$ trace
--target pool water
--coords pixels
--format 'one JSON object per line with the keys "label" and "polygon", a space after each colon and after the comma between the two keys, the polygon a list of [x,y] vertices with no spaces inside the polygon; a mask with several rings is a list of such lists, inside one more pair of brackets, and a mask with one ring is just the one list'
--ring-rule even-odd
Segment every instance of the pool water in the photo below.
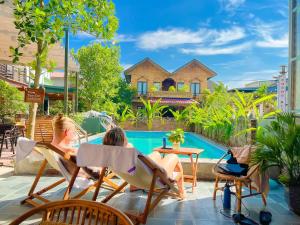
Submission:
{"label": "pool water", "polygon": [[[163,137],[167,137],[170,132],[162,132],[140,131],[125,131],[126,135],[128,139],[129,143],[133,144],[134,147],[144,154],[148,154],[152,152],[153,149],[162,146],[162,141]],[[199,136],[189,132],[185,132],[184,136],[185,140],[183,144],[180,145],[183,147],[200,148],[204,150],[200,156],[201,158],[218,159],[224,154],[224,149],[204,139]],[[96,144],[102,144],[102,138],[99,138],[89,141],[89,143]],[[172,144],[167,140],[167,146],[172,146]],[[179,157],[184,157],[183,155]]]}

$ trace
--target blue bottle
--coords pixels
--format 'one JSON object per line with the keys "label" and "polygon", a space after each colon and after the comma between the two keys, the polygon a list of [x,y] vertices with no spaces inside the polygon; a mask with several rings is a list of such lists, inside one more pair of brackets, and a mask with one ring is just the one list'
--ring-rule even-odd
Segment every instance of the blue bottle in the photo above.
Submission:
{"label": "blue bottle", "polygon": [[229,184],[226,183],[225,188],[224,186],[224,191],[223,204],[223,208],[226,209],[230,209],[231,207],[231,193]]}
{"label": "blue bottle", "polygon": [[167,138],[163,137],[163,147],[161,148],[165,149],[166,147],[166,139]]}

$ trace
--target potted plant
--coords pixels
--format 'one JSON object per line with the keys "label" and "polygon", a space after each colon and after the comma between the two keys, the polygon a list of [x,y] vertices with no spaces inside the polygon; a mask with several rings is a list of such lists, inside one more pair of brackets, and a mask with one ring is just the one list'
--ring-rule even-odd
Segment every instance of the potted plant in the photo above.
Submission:
{"label": "potted plant", "polygon": [[173,147],[173,149],[178,150],[180,149],[180,143],[184,143],[184,133],[183,129],[178,128],[175,130],[171,131],[171,133],[168,137],[168,140],[172,143]]}
{"label": "potted plant", "polygon": [[260,164],[262,170],[265,171],[271,167],[278,167],[280,171],[279,181],[283,183],[286,187],[287,192],[286,194],[290,207],[296,214],[300,215],[300,125],[296,124],[296,119],[294,113],[284,113],[280,114],[277,114],[275,120],[268,125],[261,127],[257,130],[257,135],[256,139],[257,145],[257,149],[252,156],[252,162]]}

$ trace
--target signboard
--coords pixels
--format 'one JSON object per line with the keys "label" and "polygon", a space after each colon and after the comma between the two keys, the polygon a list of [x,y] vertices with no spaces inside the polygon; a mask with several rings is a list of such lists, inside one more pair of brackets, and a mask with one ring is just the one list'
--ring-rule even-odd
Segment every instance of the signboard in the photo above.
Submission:
{"label": "signboard", "polygon": [[285,74],[281,74],[278,78],[277,93],[278,107],[282,112],[286,112],[287,105],[286,104],[287,93],[286,88],[287,84],[286,80],[286,76]]}
{"label": "signboard", "polygon": [[46,90],[42,88],[38,89],[32,88],[27,88],[25,91],[25,100],[24,100],[25,102],[40,103],[44,103],[45,91]]}

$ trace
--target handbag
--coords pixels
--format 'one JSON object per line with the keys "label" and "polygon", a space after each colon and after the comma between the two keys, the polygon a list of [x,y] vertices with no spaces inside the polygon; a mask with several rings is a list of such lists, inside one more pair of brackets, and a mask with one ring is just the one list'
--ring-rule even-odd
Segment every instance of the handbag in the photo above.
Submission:
{"label": "handbag", "polygon": [[228,163],[226,164],[222,164],[218,165],[218,167],[221,171],[223,173],[236,176],[242,176],[247,174],[247,168],[243,167],[239,164],[232,164]]}

